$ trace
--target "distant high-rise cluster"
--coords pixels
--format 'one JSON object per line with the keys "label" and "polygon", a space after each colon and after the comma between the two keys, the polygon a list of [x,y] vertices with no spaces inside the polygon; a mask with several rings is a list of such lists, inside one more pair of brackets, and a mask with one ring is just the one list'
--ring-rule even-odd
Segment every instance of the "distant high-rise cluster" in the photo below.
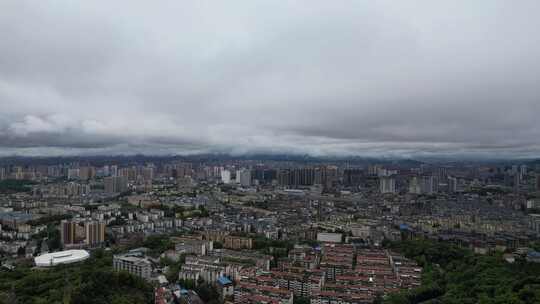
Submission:
{"label": "distant high-rise cluster", "polygon": [[[511,260],[528,253],[523,250],[540,237],[540,198],[540,166],[505,163],[424,163],[411,160],[374,163],[353,160],[341,161],[221,159],[217,157],[188,159],[135,157],[116,162],[110,159],[79,160],[60,164],[19,163],[0,166],[1,187],[0,200],[0,255],[34,257],[38,266],[54,267],[62,262],[46,263],[55,253],[61,259],[74,249],[109,247],[125,252],[113,255],[112,268],[128,272],[160,286],[155,303],[199,302],[196,293],[188,291],[190,283],[210,285],[216,288],[220,301],[228,303],[293,303],[299,296],[314,303],[369,303],[393,293],[421,285],[422,269],[413,261],[382,247],[386,243],[418,238],[449,241],[483,254],[499,251],[509,253],[500,256]],[[156,255],[167,262],[183,264],[175,276],[165,275],[155,262]],[[57,225],[60,216],[62,220],[57,231],[51,232],[51,225]],[[66,259],[67,264],[81,259]]]}
{"label": "distant high-rise cluster", "polygon": [[291,168],[279,170],[277,174],[278,185],[295,188],[304,186],[321,185],[326,188],[330,188],[338,182],[338,168],[334,166],[319,166],[315,167]]}

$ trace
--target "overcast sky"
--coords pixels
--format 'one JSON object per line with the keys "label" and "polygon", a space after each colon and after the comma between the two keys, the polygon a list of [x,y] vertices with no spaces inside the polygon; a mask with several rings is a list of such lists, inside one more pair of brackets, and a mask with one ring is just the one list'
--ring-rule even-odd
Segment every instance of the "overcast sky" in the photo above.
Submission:
{"label": "overcast sky", "polygon": [[121,153],[178,154],[213,152],[248,153],[306,153],[314,155],[379,155],[392,156],[437,155],[483,155],[520,157],[540,155],[540,1],[457,0],[447,1],[314,1],[239,0],[233,1],[41,1],[0,0],[0,155],[113,154]]}

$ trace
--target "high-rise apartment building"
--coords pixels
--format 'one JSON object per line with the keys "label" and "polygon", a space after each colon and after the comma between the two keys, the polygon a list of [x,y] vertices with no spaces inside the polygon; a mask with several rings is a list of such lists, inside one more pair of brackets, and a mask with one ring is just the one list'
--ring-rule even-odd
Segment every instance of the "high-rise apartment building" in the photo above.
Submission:
{"label": "high-rise apartment building", "polygon": [[381,168],[381,166],[379,165],[369,165],[368,168],[368,174],[372,176],[374,176],[378,175],[378,173]]}
{"label": "high-rise apartment building", "polygon": [[76,234],[76,222],[66,220],[62,220],[60,226],[61,242],[63,246],[72,244],[75,242]]}
{"label": "high-rise apartment building", "polygon": [[79,168],[79,178],[83,180],[86,180],[94,178],[96,174],[95,168],[91,166],[85,166],[87,167],[83,167]]}
{"label": "high-rise apartment building", "polygon": [[425,194],[432,194],[438,192],[438,181],[434,176],[430,175],[423,175],[420,180],[420,184],[421,192]]}
{"label": "high-rise apartment building", "polygon": [[80,172],[79,168],[69,168],[67,172],[67,178],[70,179],[79,179],[80,177]]}
{"label": "high-rise apartment building", "polygon": [[105,222],[97,221],[87,221],[89,222],[85,222],[85,232],[86,236],[85,241],[86,244],[93,247],[102,243],[105,241],[105,226],[106,228]]}
{"label": "high-rise apartment building", "polygon": [[236,183],[246,187],[251,185],[251,171],[247,169],[240,169],[242,170],[237,170],[236,175]]}
{"label": "high-rise apartment building", "polygon": [[519,170],[520,180],[521,181],[522,181],[526,178],[528,170],[527,171],[527,166],[525,165],[521,165]]}
{"label": "high-rise apartment building", "polygon": [[104,189],[106,193],[119,193],[127,191],[127,177],[125,176],[112,176],[110,177],[105,177],[104,180]]}
{"label": "high-rise apartment building", "polygon": [[419,182],[417,177],[415,176],[413,176],[410,181],[409,184],[409,193],[416,194],[421,194],[422,192],[422,190]]}
{"label": "high-rise apartment building", "polygon": [[[300,186],[310,186],[316,183],[316,172],[314,168],[296,168],[292,169],[284,169],[278,172],[278,181],[280,185],[285,186],[299,187]],[[319,174],[319,176],[319,182],[321,179]]]}
{"label": "high-rise apartment building", "polygon": [[61,242],[64,248],[71,247],[94,247],[101,244],[105,241],[105,229],[106,225],[105,222],[97,221],[88,221],[66,220],[62,220],[60,226],[61,238]]}
{"label": "high-rise apartment building", "polygon": [[458,182],[456,177],[448,176],[447,180],[448,182],[448,191],[449,193],[453,193],[457,192],[457,184]]}
{"label": "high-rise apartment building", "polygon": [[389,193],[396,193],[396,186],[395,179],[392,177],[391,177],[384,176],[379,178],[379,187],[380,193],[384,194]]}
{"label": "high-rise apartment building", "polygon": [[118,166],[116,165],[111,165],[109,169],[109,173],[111,177],[112,175],[113,177],[118,176]]}
{"label": "high-rise apartment building", "polygon": [[228,170],[221,170],[221,181],[225,184],[229,184],[231,181],[231,172]]}
{"label": "high-rise apartment building", "polygon": [[142,173],[141,171],[143,179],[147,181],[152,181],[154,177],[155,168],[150,166],[148,166],[141,169]]}
{"label": "high-rise apartment building", "polygon": [[277,172],[275,169],[261,168],[257,168],[253,170],[253,179],[258,181],[259,184],[269,184],[274,180],[277,178]]}
{"label": "high-rise apartment building", "polygon": [[356,168],[352,168],[350,169],[345,169],[343,173],[343,176],[344,184],[348,186],[357,186],[361,184],[362,180],[364,177],[364,172],[362,169]]}
{"label": "high-rise apartment building", "polygon": [[183,162],[179,163],[174,165],[173,173],[172,176],[178,178],[176,177],[192,176],[193,171],[193,167],[191,163]]}

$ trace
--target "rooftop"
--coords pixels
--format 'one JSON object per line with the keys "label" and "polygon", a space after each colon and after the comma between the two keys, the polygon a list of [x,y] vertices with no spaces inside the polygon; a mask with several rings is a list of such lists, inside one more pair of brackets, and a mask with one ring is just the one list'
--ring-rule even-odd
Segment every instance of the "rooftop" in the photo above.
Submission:
{"label": "rooftop", "polygon": [[221,285],[225,285],[232,284],[232,281],[226,277],[224,276],[222,276],[218,278],[218,283]]}
{"label": "rooftop", "polygon": [[88,252],[84,250],[67,250],[63,251],[48,253],[35,257],[34,261],[37,267],[48,267],[55,266],[61,264],[66,264],[78,262],[88,259],[90,256]]}

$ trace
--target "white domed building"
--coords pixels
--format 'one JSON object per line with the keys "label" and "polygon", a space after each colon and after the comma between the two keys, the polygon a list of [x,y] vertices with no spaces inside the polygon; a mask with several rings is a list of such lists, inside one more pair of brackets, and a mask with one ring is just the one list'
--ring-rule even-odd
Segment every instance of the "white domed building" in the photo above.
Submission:
{"label": "white domed building", "polygon": [[43,254],[34,258],[35,265],[39,267],[51,267],[56,266],[62,264],[68,264],[83,261],[89,258],[90,254],[85,250],[65,250],[67,251],[62,251],[50,253]]}

